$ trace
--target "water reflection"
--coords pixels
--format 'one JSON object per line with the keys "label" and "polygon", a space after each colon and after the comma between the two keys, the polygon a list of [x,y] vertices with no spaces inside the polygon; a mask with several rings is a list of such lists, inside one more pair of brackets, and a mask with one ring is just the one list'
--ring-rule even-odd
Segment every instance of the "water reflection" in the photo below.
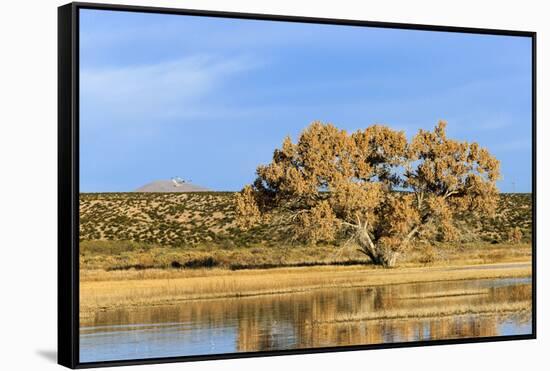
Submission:
{"label": "water reflection", "polygon": [[[531,301],[531,279],[501,279],[396,285],[344,290],[339,289],[321,290],[312,292],[242,298],[193,301],[171,306],[147,308],[135,311],[119,310],[97,313],[92,321],[81,324],[80,345],[81,362],[237,352],[368,344],[422,340],[464,338],[531,333],[531,316],[529,310],[513,310],[519,308],[529,308]],[[478,314],[497,308],[508,308],[504,314]],[[466,308],[469,313],[440,315],[451,308],[459,311]]]}

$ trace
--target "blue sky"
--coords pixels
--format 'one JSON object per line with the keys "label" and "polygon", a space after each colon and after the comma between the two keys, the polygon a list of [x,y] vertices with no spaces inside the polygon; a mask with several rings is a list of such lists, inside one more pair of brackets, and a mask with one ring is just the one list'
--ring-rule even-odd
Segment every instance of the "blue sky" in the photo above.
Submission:
{"label": "blue sky", "polygon": [[421,128],[430,129],[441,119],[448,121],[448,136],[462,140],[474,140],[486,147],[500,160],[503,178],[498,184],[501,191],[531,192],[531,39],[522,37],[482,35],[261,21],[93,10],[81,10],[80,27],[80,192],[107,192],[130,191],[150,181],[178,176],[213,190],[238,190],[254,179],[257,165],[270,162],[274,147],[279,147],[286,134],[295,139],[309,123],[317,119],[353,131],[378,122],[403,131],[410,137]]}

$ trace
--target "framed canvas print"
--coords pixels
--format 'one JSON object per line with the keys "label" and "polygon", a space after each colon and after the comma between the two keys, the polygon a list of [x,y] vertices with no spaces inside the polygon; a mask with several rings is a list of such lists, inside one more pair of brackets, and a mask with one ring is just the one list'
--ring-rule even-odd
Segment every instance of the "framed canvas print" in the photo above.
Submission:
{"label": "framed canvas print", "polygon": [[144,7],[75,3],[59,7],[59,289],[59,363],[72,368],[523,339],[535,339],[535,121],[535,32],[531,32]]}

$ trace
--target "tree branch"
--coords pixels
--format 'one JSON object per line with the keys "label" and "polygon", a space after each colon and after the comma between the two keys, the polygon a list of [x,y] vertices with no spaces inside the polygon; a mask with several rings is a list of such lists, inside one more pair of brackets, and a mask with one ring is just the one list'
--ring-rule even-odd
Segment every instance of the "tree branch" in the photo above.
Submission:
{"label": "tree branch", "polygon": [[419,230],[421,225],[419,224],[418,224],[407,234],[403,240],[403,243],[407,243],[418,231]]}
{"label": "tree branch", "polygon": [[340,219],[340,223],[347,226],[348,226],[356,229],[361,228],[355,224],[351,223],[341,220]]}
{"label": "tree branch", "polygon": [[451,196],[452,195],[457,194],[460,192],[457,190],[451,190],[453,191],[448,190],[443,197],[445,198],[443,199],[445,199]]}

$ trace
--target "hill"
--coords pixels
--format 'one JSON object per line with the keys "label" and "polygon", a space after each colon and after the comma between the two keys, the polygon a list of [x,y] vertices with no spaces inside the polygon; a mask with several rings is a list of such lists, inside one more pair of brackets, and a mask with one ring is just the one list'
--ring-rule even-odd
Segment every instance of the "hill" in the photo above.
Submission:
{"label": "hill", "polygon": [[[343,239],[328,245],[307,246],[288,239],[284,225],[262,225],[247,231],[242,231],[236,226],[233,202],[234,192],[198,192],[194,193],[97,193],[80,195],[80,267],[84,270],[108,270],[158,268],[188,268],[217,267],[233,269],[283,267],[335,264],[342,265],[369,263],[368,259]],[[473,264],[515,261],[529,259],[531,252],[531,194],[505,194],[500,197],[499,209],[494,218],[474,222],[466,217],[459,221],[459,227],[462,231],[463,239],[460,243],[419,243],[402,259],[402,264],[414,266],[428,264]],[[518,226],[523,232],[523,244],[507,244],[509,230]]]}
{"label": "hill", "polygon": [[[204,243],[228,246],[258,244],[276,244],[287,239],[284,228],[267,225],[263,225],[245,232],[236,227],[233,205],[233,192],[202,192],[194,193],[101,193],[80,195],[80,240],[113,240],[143,242],[171,246],[186,246]],[[510,230],[515,227],[520,227],[525,241],[531,239],[531,194],[501,194],[498,210],[494,217],[476,221],[465,218],[458,223],[465,242],[482,241],[495,243],[506,241]]]}
{"label": "hill", "polygon": [[158,180],[147,184],[135,190],[134,192],[166,193],[174,193],[197,192],[203,192],[210,191],[206,188],[187,182],[182,182],[171,180]]}

